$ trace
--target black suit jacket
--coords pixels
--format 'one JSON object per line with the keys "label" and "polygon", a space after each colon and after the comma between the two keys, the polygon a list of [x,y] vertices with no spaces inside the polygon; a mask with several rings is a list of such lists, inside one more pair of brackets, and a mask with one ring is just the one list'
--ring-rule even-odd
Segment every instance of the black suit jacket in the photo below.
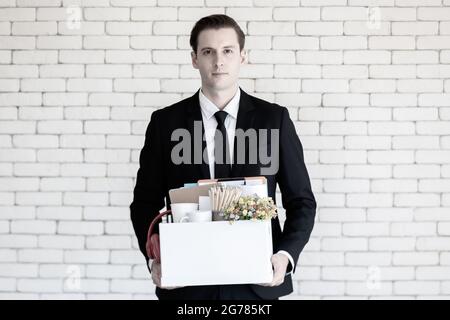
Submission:
{"label": "black suit jacket", "polygon": [[[272,220],[273,251],[284,250],[290,253],[296,265],[300,254],[309,239],[314,223],[316,204],[303,156],[302,146],[286,108],[249,95],[240,88],[241,92],[236,129],[279,129],[279,170],[274,174],[266,175],[268,186],[268,195],[275,200],[276,186],[278,182],[282,197],[282,204],[286,211],[286,220],[282,231],[278,218]],[[138,171],[133,200],[130,206],[131,218],[140,249],[148,261],[145,249],[147,233],[151,221],[165,205],[164,198],[170,207],[169,189],[180,187],[187,183],[210,178],[208,163],[196,164],[183,164],[175,165],[171,160],[171,150],[180,141],[171,141],[172,132],[179,128],[187,129],[194,136],[194,121],[200,121],[204,132],[199,101],[199,90],[194,95],[170,106],[153,112],[146,132],[145,143],[140,155],[140,167]],[[279,287],[265,287],[257,285],[250,285],[254,292],[264,299],[272,299],[292,293],[292,280],[289,274]],[[245,163],[237,164],[237,144],[235,140],[234,151],[234,161],[231,177],[259,176],[264,165],[258,160],[256,164]],[[183,290],[183,295],[195,295],[193,291],[205,289],[200,286],[177,289],[171,291]],[[162,296],[169,291],[157,288],[157,295]],[[249,144],[246,142],[245,151],[248,159]],[[206,142],[202,140],[202,151],[206,146]],[[268,139],[268,151],[272,142]],[[191,146],[196,142],[192,139]],[[192,161],[194,156],[192,151]]]}

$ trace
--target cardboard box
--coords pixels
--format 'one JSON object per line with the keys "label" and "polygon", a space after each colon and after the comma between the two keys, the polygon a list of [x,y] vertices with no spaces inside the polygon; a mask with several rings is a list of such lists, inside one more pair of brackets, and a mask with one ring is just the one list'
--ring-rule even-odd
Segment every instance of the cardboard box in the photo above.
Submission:
{"label": "cardboard box", "polygon": [[273,277],[272,265],[270,260],[273,252],[271,229],[271,221],[266,220],[262,221],[239,221],[231,223],[227,221],[221,221],[197,223],[168,223],[160,224],[161,261],[162,275],[161,282],[162,286],[181,286],[227,284],[255,284],[271,282]]}

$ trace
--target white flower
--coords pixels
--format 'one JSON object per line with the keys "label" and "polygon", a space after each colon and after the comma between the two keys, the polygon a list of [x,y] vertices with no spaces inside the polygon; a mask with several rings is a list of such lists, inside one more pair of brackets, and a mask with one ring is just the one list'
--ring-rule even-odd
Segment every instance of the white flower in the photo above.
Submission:
{"label": "white flower", "polygon": [[261,198],[255,195],[253,196],[241,196],[238,200],[233,202],[229,207],[225,209],[225,218],[230,221],[243,220],[262,220],[274,218],[277,216],[277,209],[271,197],[263,197]]}

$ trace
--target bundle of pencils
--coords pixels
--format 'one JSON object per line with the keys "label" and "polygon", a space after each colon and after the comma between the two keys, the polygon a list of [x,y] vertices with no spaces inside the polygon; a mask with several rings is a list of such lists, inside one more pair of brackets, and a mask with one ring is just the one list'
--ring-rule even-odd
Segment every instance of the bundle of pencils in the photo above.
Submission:
{"label": "bundle of pencils", "polygon": [[237,201],[239,198],[242,192],[241,188],[233,186],[218,185],[213,187],[209,190],[209,194],[211,201],[211,207],[213,212],[223,212],[231,205],[233,201]]}

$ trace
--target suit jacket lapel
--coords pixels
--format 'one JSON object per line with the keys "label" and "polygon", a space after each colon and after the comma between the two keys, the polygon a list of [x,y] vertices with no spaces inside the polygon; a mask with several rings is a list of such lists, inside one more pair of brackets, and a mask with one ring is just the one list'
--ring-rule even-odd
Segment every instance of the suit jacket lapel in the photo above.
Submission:
{"label": "suit jacket lapel", "polygon": [[201,164],[194,164],[194,144],[199,142],[195,140],[194,129],[194,125],[195,121],[200,121],[202,130],[201,129],[202,151],[202,156],[203,158],[203,152],[207,147],[206,142],[203,138],[204,134],[204,127],[199,100],[199,90],[189,99],[188,103],[186,115],[186,119],[187,127],[191,137],[191,159],[194,166],[201,179],[210,179],[209,163],[205,163],[202,158]]}
{"label": "suit jacket lapel", "polygon": [[[245,131],[250,128],[253,128],[254,118],[254,113],[255,107],[252,102],[249,95],[245,91],[240,88],[241,92],[238,112],[236,126],[236,130],[241,129]],[[237,139],[235,135],[234,144],[233,159],[233,164],[231,173],[231,177],[241,177],[241,173],[246,163],[242,164],[237,163],[237,158],[238,154],[237,147]],[[248,141],[246,141],[245,146],[245,150],[239,150],[240,153],[245,152],[245,159],[248,159],[249,148]]]}

